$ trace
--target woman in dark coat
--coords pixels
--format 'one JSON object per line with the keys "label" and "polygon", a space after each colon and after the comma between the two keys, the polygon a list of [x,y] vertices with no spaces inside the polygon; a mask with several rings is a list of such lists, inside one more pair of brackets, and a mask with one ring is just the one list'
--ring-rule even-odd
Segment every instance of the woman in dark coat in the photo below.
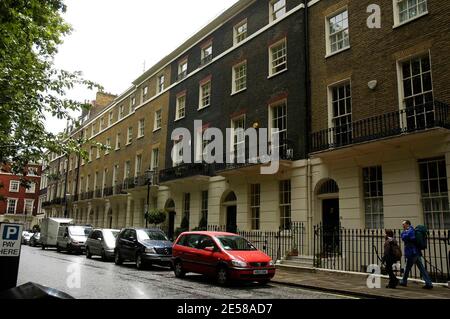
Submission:
{"label": "woman in dark coat", "polygon": [[394,246],[398,247],[398,243],[394,238],[394,234],[392,230],[385,230],[385,237],[384,252],[382,261],[386,264],[386,269],[389,275],[389,284],[385,287],[395,289],[399,283],[399,281],[395,275],[393,269],[393,265],[398,261],[396,256],[394,252]]}

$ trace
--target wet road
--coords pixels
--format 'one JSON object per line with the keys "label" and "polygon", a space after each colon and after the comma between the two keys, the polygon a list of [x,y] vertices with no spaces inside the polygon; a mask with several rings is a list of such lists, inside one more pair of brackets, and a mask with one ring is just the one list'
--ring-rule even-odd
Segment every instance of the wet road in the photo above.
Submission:
{"label": "wet road", "polygon": [[230,287],[222,287],[218,286],[206,277],[193,274],[188,274],[185,279],[175,278],[173,272],[167,268],[152,267],[144,271],[138,271],[133,263],[125,263],[121,266],[117,266],[112,262],[103,262],[95,257],[90,261],[83,255],[72,255],[64,253],[58,253],[54,250],[43,250],[23,245],[21,256],[18,283],[19,285],[29,282],[33,282],[60,290],[76,298],[91,299],[196,299],[293,299],[327,299],[346,298],[345,296],[330,294],[280,285],[272,283],[265,286],[259,286],[255,284],[241,284]]}

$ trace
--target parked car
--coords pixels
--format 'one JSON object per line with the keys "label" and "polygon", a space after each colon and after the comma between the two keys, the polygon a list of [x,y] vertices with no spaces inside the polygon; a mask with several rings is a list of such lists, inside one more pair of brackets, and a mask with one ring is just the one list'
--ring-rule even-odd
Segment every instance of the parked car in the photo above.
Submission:
{"label": "parked car", "polygon": [[96,255],[101,256],[103,261],[114,258],[114,251],[116,244],[116,239],[120,231],[112,229],[96,229],[91,232],[86,241],[86,257],[89,259]]}
{"label": "parked car", "polygon": [[63,250],[70,253],[74,252],[79,253],[83,253],[85,250],[85,243],[89,234],[91,233],[92,229],[91,227],[83,226],[69,225],[71,226],[63,226],[59,228],[56,246],[57,251],[59,252]]}
{"label": "parked car", "polygon": [[153,264],[157,264],[165,266],[171,266],[172,248],[172,242],[168,240],[167,236],[161,230],[157,229],[128,228],[121,230],[116,240],[115,257],[115,264],[119,265],[123,263],[123,261],[131,261],[135,262],[138,269],[142,269]]}
{"label": "parked car", "polygon": [[35,232],[30,239],[29,244],[30,246],[35,247],[40,246],[41,244],[41,237],[39,232]]}
{"label": "parked car", "polygon": [[275,276],[275,266],[271,258],[257,248],[247,240],[239,235],[223,232],[187,232],[181,234],[177,239],[173,247],[173,266],[176,277],[183,278],[186,273],[190,272],[202,274],[216,278],[219,284],[224,285],[233,280],[254,281],[258,282],[262,284],[266,284]]}
{"label": "parked car", "polygon": [[23,245],[28,245],[31,238],[33,234],[32,232],[27,231],[23,231],[22,234],[22,239],[21,241]]}

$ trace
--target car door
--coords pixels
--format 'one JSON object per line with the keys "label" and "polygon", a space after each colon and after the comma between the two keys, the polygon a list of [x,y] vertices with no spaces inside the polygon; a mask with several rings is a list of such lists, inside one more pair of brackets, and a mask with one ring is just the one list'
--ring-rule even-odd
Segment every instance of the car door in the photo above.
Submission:
{"label": "car door", "polygon": [[197,247],[202,235],[196,234],[190,234],[186,240],[184,248],[183,259],[184,260],[183,264],[186,269],[192,272],[201,273],[201,267],[199,267],[198,260],[197,261],[198,254],[199,256]]}
{"label": "car door", "polygon": [[135,257],[135,253],[137,245],[137,237],[136,230],[132,229],[130,229],[127,234],[127,235],[129,235],[124,238],[124,258],[130,260],[134,261]]}
{"label": "car door", "polygon": [[101,232],[99,231],[94,231],[91,237],[90,238],[90,243],[89,245],[91,253],[98,255],[100,255],[101,251],[101,240],[100,242],[101,236]]}
{"label": "car door", "polygon": [[200,238],[199,243],[197,247],[196,256],[198,267],[203,274],[208,275],[212,275],[216,273],[217,258],[216,253],[217,255],[218,248],[213,239],[209,235],[205,235]]}
{"label": "car door", "polygon": [[119,253],[122,259],[126,257],[126,238],[128,238],[129,234],[129,230],[127,229],[125,230],[119,234],[117,242],[117,246],[116,248]]}

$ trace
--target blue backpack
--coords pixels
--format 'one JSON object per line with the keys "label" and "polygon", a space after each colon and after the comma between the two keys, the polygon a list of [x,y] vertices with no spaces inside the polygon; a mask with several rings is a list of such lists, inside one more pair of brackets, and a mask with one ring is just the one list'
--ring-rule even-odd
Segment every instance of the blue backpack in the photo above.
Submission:
{"label": "blue backpack", "polygon": [[426,226],[422,225],[418,225],[415,229],[415,237],[416,239],[415,243],[416,247],[420,250],[426,250],[428,246],[428,230]]}

